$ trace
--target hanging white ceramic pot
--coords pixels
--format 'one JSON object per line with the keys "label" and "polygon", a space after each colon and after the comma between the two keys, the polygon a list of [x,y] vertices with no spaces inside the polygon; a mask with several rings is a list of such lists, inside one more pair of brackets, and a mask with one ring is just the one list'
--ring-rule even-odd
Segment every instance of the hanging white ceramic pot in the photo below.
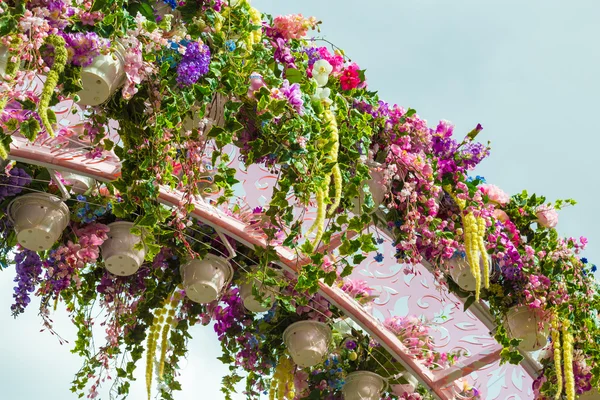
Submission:
{"label": "hanging white ceramic pot", "polygon": [[222,257],[216,256],[208,253],[203,259],[193,259],[182,265],[180,270],[185,291],[188,298],[197,303],[206,304],[218,299],[220,295],[232,279],[233,275],[233,270],[228,260]]}
{"label": "hanging white ceramic pot", "polygon": [[599,391],[595,388],[591,388],[593,389],[583,393],[576,398],[579,400],[596,400],[600,399],[600,395]]}
{"label": "hanging white ceramic pot", "polygon": [[107,234],[108,238],[101,246],[101,252],[106,269],[114,275],[123,276],[129,276],[135,274],[143,263],[146,252],[144,247],[138,250],[133,247],[141,241],[141,236],[132,234],[131,230],[135,225],[131,222],[120,221],[108,224],[109,230]]}
{"label": "hanging white ceramic pot", "polygon": [[[376,211],[383,202],[388,191],[388,186],[382,183],[384,176],[384,172],[382,164],[374,161],[367,161],[366,164],[369,167],[371,178],[366,182],[373,199],[375,206],[374,208]],[[361,188],[359,191],[359,197],[353,200],[354,206],[352,210],[353,214],[360,214],[362,204],[364,204],[364,198],[365,196]]]}
{"label": "hanging white ceramic pot", "polygon": [[[240,298],[242,299],[244,306],[248,311],[256,313],[268,311],[274,303],[275,299],[275,294],[272,288],[263,284],[256,278],[253,283],[245,283],[240,286]],[[257,291],[263,297],[264,302],[260,302],[253,294],[253,287],[256,287]],[[266,306],[262,305],[266,303]]]}
{"label": "hanging white ceramic pot", "polygon": [[66,184],[71,186],[71,190],[75,193],[82,194],[86,192],[90,189],[95,186],[95,180],[91,178],[69,172],[61,172],[61,175]]}
{"label": "hanging white ceramic pot", "polygon": [[511,308],[507,314],[505,326],[509,334],[512,338],[521,339],[521,343],[519,344],[519,348],[524,351],[536,351],[541,349],[548,343],[549,329],[548,323],[544,319],[544,313],[538,309],[532,309],[527,306],[516,306]]}
{"label": "hanging white ceramic pot", "polygon": [[125,49],[121,44],[116,43],[114,52],[107,54],[99,54],[93,61],[91,65],[82,68],[81,75],[82,86],[83,88],[78,94],[80,98],[79,104],[93,106],[101,104],[108,100],[125,81]]}
{"label": "hanging white ceramic pot", "polygon": [[283,340],[294,362],[301,368],[311,367],[320,363],[324,358],[328,351],[332,336],[331,329],[326,325],[322,323],[314,321],[301,321],[290,325],[283,333]]}
{"label": "hanging white ceramic pot", "polygon": [[401,396],[406,393],[410,394],[415,392],[418,385],[418,380],[412,375],[407,373],[403,373],[402,377],[407,380],[407,384],[397,384],[391,385],[391,389],[394,394]]}
{"label": "hanging white ceramic pot", "polygon": [[211,101],[211,103],[206,106],[206,111],[204,117],[205,121],[203,123],[203,118],[200,118],[198,108],[196,105],[192,106],[192,117],[186,117],[183,121],[183,126],[185,130],[191,130],[195,128],[201,129],[204,138],[212,128],[212,126],[224,126],[224,117],[225,105],[228,100],[225,96],[216,92]]}
{"label": "hanging white ceramic pot", "polygon": [[[476,279],[472,273],[466,257],[456,255],[447,261],[449,268],[449,273],[453,281],[464,291],[476,291]],[[480,258],[480,269],[483,269],[483,258]],[[491,271],[492,265],[492,261],[488,255],[488,260]]]}
{"label": "hanging white ceramic pot", "polygon": [[162,0],[158,0],[154,2],[153,8],[154,10],[154,15],[158,17],[162,20],[165,16],[169,14],[173,16],[173,18],[171,21],[171,33],[175,29],[181,17],[181,13],[176,9],[174,9],[168,4]]}
{"label": "hanging white ceramic pot", "polygon": [[9,52],[7,47],[2,45],[0,45],[0,79],[3,79],[2,78],[6,72],[6,68],[8,63],[9,56]]}
{"label": "hanging white ceramic pot", "polygon": [[70,215],[68,206],[57,197],[47,193],[31,193],[19,197],[13,200],[8,207],[8,214],[14,224],[18,243],[29,250],[38,251],[47,250],[51,248],[60,237],[63,231],[68,224]]}
{"label": "hanging white ceramic pot", "polygon": [[380,400],[382,392],[383,392],[387,385],[385,380],[377,374],[367,371],[358,371],[349,374],[346,378],[342,391],[344,400]]}

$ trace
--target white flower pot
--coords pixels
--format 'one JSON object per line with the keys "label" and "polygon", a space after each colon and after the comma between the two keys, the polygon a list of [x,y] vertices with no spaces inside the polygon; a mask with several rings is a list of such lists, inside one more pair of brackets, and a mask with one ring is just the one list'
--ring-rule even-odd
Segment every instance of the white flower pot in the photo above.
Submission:
{"label": "white flower pot", "polygon": [[64,181],[69,183],[71,185],[71,189],[74,193],[81,194],[85,193],[95,185],[95,180],[91,178],[69,172],[61,172],[62,177]]}
{"label": "white flower pot", "polygon": [[[449,273],[453,281],[464,291],[476,291],[476,280],[472,273],[469,265],[467,259],[460,256],[455,256],[446,262],[450,268],[449,269]],[[483,278],[483,258],[480,258],[480,268],[482,271],[482,280]],[[489,267],[491,272],[492,264],[491,258],[488,257]]]}
{"label": "white flower pot", "polygon": [[69,209],[67,205],[57,197],[47,193],[31,193],[19,197],[12,201],[8,207],[8,213],[14,224],[18,243],[29,250],[38,251],[50,249],[60,237],[63,231],[68,224],[70,217]]}
{"label": "white flower pot", "polygon": [[[537,309],[531,309],[527,306],[515,306],[507,313],[505,326],[509,334],[512,338],[523,339],[518,348],[524,351],[536,351],[541,349],[548,343],[549,329],[547,322],[543,322],[544,318],[543,312]],[[540,331],[540,324],[543,326]]]}
{"label": "white flower pot", "polygon": [[[244,306],[248,311],[256,313],[265,312],[269,310],[274,303],[275,299],[275,295],[272,290],[272,289],[267,286],[262,285],[258,280],[255,280],[254,284],[248,283],[240,285],[240,298],[242,299]],[[253,286],[256,286],[258,291],[262,296],[262,297],[270,306],[265,306],[254,296],[252,292]]]}
{"label": "white flower pot", "polygon": [[415,392],[415,391],[418,386],[418,380],[413,376],[407,373],[402,376],[409,382],[405,384],[399,384],[391,385],[391,389],[394,394],[400,396],[406,393],[410,394]]}
{"label": "white flower pot", "polygon": [[380,375],[367,371],[359,371],[349,374],[346,378],[345,383],[342,389],[343,396],[345,400],[380,400],[382,392],[386,387],[386,382]]}
{"label": "white flower pot", "polygon": [[137,250],[133,247],[140,242],[141,237],[131,233],[131,229],[135,225],[131,222],[120,221],[109,224],[108,239],[102,244],[101,249],[102,256],[107,270],[114,275],[123,276],[129,276],[135,274],[142,264],[146,253],[144,248]]}
{"label": "white flower pot", "polygon": [[6,46],[0,45],[0,81],[4,75],[6,71],[7,63],[8,65],[9,53],[8,49]]}
{"label": "white flower pot", "polygon": [[[372,161],[368,161],[365,163],[369,166],[371,178],[366,182],[373,199],[375,206],[375,211],[382,204],[388,191],[388,187],[380,182],[384,179],[384,176],[382,164]],[[359,190],[359,197],[354,199],[353,200],[354,207],[351,209],[354,214],[361,214],[361,205],[364,204],[364,194],[361,187]]]}
{"label": "white flower pot", "polygon": [[592,388],[592,390],[585,392],[577,397],[578,400],[596,400],[600,399],[600,395],[599,391],[595,388]]}
{"label": "white flower pot", "polygon": [[332,336],[331,329],[326,325],[322,323],[314,321],[301,321],[290,325],[283,333],[283,339],[290,354],[295,363],[302,368],[311,367],[320,363],[327,354]]}
{"label": "white flower pot", "polygon": [[388,191],[388,186],[380,182],[384,179],[383,165],[379,163],[370,161],[366,164],[369,165],[371,178],[367,182],[375,204],[377,208],[381,204],[382,204]]}
{"label": "white flower pot", "polygon": [[77,93],[80,98],[79,104],[93,106],[101,104],[108,100],[117,89],[124,83],[125,77],[125,60],[124,56],[125,50],[121,45],[117,43],[115,51],[108,55],[100,54],[94,59],[91,65],[82,68],[81,77],[83,90]]}
{"label": "white flower pot", "polygon": [[197,303],[205,304],[217,300],[222,292],[233,277],[233,270],[230,264],[225,258],[217,256],[208,253],[203,259],[193,259],[182,265],[180,269],[184,288],[189,299]]}
{"label": "white flower pot", "polygon": [[220,93],[216,93],[213,98],[210,104],[206,105],[206,112],[204,118],[205,125],[201,126],[200,125],[203,120],[199,115],[197,110],[193,108],[192,112],[193,116],[184,118],[183,123],[184,130],[191,130],[195,128],[200,128],[204,136],[206,136],[213,126],[224,126],[224,114],[225,104],[229,99]]}

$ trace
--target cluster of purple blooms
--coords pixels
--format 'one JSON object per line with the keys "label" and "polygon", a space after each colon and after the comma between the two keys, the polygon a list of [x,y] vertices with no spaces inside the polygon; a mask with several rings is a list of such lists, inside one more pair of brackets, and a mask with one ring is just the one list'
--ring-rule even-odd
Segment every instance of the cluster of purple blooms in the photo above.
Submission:
{"label": "cluster of purple blooms", "polygon": [[180,86],[189,86],[195,83],[204,75],[208,73],[211,56],[210,50],[207,45],[201,45],[197,41],[188,43],[184,54],[181,61],[177,67],[177,77],[176,79]]}
{"label": "cluster of purple blooms", "polygon": [[15,317],[24,312],[31,300],[29,295],[34,292],[37,283],[42,272],[42,261],[36,252],[25,249],[15,255],[16,275],[14,280],[18,285],[14,288],[15,292],[13,295],[15,302],[11,307],[12,315]]}
{"label": "cluster of purple blooms", "polygon": [[0,202],[6,198],[14,196],[22,192],[23,188],[27,186],[31,183],[31,178],[23,169],[19,168],[13,168],[5,175],[0,175]]}
{"label": "cluster of purple blooms", "polygon": [[110,45],[110,41],[99,37],[95,32],[89,32],[83,33],[80,32],[76,33],[60,33],[65,40],[70,62],[74,65],[84,67],[91,65],[95,57],[99,55],[103,49],[107,49]]}
{"label": "cluster of purple blooms", "polygon": [[[438,166],[439,170],[442,175],[449,173],[464,172],[474,169],[485,157],[489,155],[489,149],[479,142],[468,141],[462,145],[452,138],[453,130],[453,126],[449,123],[445,121],[441,121],[436,128],[432,135],[432,148],[433,152],[438,158]],[[482,130],[481,124],[474,129],[478,132]]]}
{"label": "cluster of purple blooms", "polygon": [[289,103],[296,111],[301,117],[304,113],[304,109],[303,104],[302,94],[299,83],[295,83],[290,85],[289,80],[285,79],[280,89],[281,92],[285,97]]}

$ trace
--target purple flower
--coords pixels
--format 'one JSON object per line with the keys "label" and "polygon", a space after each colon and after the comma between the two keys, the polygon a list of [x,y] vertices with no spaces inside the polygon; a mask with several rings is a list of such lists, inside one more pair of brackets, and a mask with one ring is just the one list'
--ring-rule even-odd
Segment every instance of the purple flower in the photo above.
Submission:
{"label": "purple flower", "polygon": [[291,85],[287,79],[283,81],[282,89],[280,89],[282,93],[286,98],[290,104],[298,113],[298,114],[302,116],[304,112],[303,102],[300,87],[300,86],[297,82]]}
{"label": "purple flower", "polygon": [[29,294],[33,292],[42,272],[42,264],[41,260],[36,252],[29,250],[23,250],[15,255],[15,262],[17,275],[14,280],[18,285],[14,288],[15,292],[13,296],[16,302],[11,306],[12,314],[15,317],[24,312],[26,307],[30,302]]}
{"label": "purple flower", "polygon": [[72,64],[78,66],[86,67],[92,64],[94,58],[98,56],[103,48],[108,48],[110,44],[108,40],[101,38],[94,32],[89,32],[85,33],[62,33],[63,38],[65,39],[66,45],[70,58]]}
{"label": "purple flower", "polygon": [[5,175],[0,175],[0,202],[6,198],[14,196],[22,192],[24,186],[28,186],[31,182],[31,178],[23,169],[19,168],[13,168]]}
{"label": "purple flower", "polygon": [[355,341],[354,341],[351,340],[346,342],[345,347],[349,350],[355,350],[357,347],[357,345]]}
{"label": "purple flower", "polygon": [[176,79],[180,86],[189,86],[197,82],[200,78],[202,76],[208,73],[211,56],[209,47],[205,45],[200,46],[199,42],[192,42],[187,45],[185,53],[177,68],[177,77]]}

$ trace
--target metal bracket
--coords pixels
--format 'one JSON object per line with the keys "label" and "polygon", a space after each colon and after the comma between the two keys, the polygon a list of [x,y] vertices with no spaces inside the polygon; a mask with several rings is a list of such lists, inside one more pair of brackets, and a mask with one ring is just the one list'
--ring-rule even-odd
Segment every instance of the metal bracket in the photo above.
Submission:
{"label": "metal bracket", "polygon": [[71,197],[70,193],[69,192],[60,179],[57,174],[57,171],[53,169],[47,168],[48,171],[54,182],[58,187],[62,195],[61,199],[64,201],[70,199]]}

